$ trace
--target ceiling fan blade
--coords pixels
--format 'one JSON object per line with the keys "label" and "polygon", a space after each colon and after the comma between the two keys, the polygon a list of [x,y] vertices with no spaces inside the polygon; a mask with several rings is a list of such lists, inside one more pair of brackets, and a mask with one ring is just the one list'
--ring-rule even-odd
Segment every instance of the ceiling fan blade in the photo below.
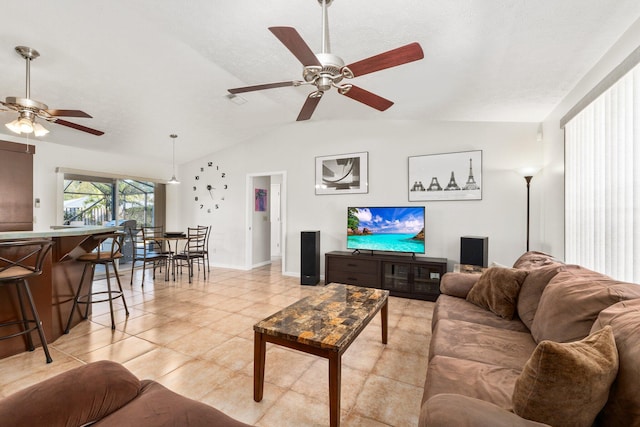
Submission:
{"label": "ceiling fan blade", "polygon": [[323,93],[318,91],[319,92],[312,92],[307,98],[296,120],[297,121],[302,121],[310,119],[318,104],[322,97]]}
{"label": "ceiling fan blade", "polygon": [[44,110],[52,116],[57,116],[76,117],[91,118],[93,117],[83,111],[77,110],[69,110],[53,109]]}
{"label": "ceiling fan blade", "polygon": [[313,65],[322,67],[322,65],[314,53],[294,28],[290,27],[269,27],[269,29],[293,54],[301,62],[303,66],[308,66]]}
{"label": "ceiling fan blade", "polygon": [[284,82],[280,82],[265,84],[256,85],[236,88],[228,89],[228,92],[235,94],[246,92],[268,89],[284,87],[293,86],[297,86],[301,84],[301,82],[295,81],[288,81]]}
{"label": "ceiling fan blade", "polygon": [[359,76],[419,60],[424,58],[424,53],[419,43],[415,42],[362,60],[361,60],[346,66],[352,73],[354,77]]}
{"label": "ceiling fan blade", "polygon": [[17,111],[16,107],[13,105],[9,103],[6,103],[2,101],[0,101],[0,104],[8,108],[6,109],[2,109],[2,111]]}
{"label": "ceiling fan blade", "polygon": [[380,111],[384,111],[390,107],[394,104],[393,102],[361,88],[350,84],[350,88],[347,90],[339,89],[339,93],[364,104],[376,109]]}
{"label": "ceiling fan blade", "polygon": [[104,132],[83,126],[75,123],[69,122],[65,120],[60,119],[56,119],[56,120],[51,122],[58,124],[78,130],[99,136],[104,134]]}

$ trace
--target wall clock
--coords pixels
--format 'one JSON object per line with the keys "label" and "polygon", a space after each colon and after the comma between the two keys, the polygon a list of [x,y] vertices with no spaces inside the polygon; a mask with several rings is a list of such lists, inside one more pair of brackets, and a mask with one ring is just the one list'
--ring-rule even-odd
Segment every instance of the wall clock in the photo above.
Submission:
{"label": "wall clock", "polygon": [[216,210],[220,209],[225,199],[226,190],[228,190],[227,175],[220,166],[212,164],[214,162],[208,162],[206,166],[200,167],[198,173],[194,176],[193,195],[194,201],[199,209],[207,213],[211,213]]}

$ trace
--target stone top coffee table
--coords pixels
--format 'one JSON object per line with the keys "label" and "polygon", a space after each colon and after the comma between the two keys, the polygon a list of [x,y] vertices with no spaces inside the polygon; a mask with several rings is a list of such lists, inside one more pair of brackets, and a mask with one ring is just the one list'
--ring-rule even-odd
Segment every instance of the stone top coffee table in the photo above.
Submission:
{"label": "stone top coffee table", "polygon": [[382,343],[387,344],[388,291],[362,287],[332,283],[315,295],[304,298],[254,325],[255,336],[254,349],[254,401],[262,401],[264,381],[266,343],[268,342],[326,358],[329,363],[330,426],[339,426],[340,420],[341,356],[374,316],[380,311],[382,327]]}

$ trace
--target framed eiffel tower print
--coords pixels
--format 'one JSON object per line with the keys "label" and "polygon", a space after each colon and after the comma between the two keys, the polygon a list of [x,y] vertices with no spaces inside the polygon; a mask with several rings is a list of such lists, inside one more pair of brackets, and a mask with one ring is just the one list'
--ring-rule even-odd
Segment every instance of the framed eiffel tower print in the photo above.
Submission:
{"label": "framed eiffel tower print", "polygon": [[463,200],[482,200],[482,150],[469,151],[408,157],[408,195],[409,201],[440,201]]}

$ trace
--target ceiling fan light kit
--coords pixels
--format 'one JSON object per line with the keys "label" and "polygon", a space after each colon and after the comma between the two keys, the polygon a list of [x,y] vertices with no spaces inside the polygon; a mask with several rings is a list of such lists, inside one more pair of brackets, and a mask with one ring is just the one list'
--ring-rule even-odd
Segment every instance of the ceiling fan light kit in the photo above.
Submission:
{"label": "ceiling fan light kit", "polygon": [[43,103],[30,98],[30,62],[40,56],[39,52],[32,48],[24,46],[16,46],[15,51],[26,60],[26,95],[24,98],[18,97],[6,97],[4,102],[0,101],[0,104],[9,109],[0,109],[0,112],[18,112],[18,118],[4,125],[13,132],[20,134],[33,134],[37,137],[44,136],[50,132],[35,119],[39,118],[49,122],[58,124],[95,135],[102,135],[104,132],[64,120],[57,118],[61,116],[91,118],[89,114],[79,110],[63,110],[49,109],[47,105]]}
{"label": "ceiling fan light kit", "polygon": [[18,118],[4,125],[12,131],[18,134],[27,134],[34,133],[35,136],[38,137],[46,135],[49,131],[43,126],[39,123],[34,121],[32,117],[28,117],[26,115],[22,115]]}
{"label": "ceiling fan light kit", "polygon": [[261,90],[292,86],[313,85],[317,89],[309,94],[298,116],[297,121],[310,119],[324,93],[333,87],[337,89],[338,93],[376,109],[380,111],[384,111],[393,105],[393,102],[349,83],[343,83],[343,79],[351,79],[366,74],[401,65],[425,58],[420,44],[416,42],[346,65],[340,57],[330,53],[327,8],[334,0],[317,0],[322,7],[322,49],[320,53],[314,53],[294,28],[290,27],[270,27],[269,29],[291,52],[303,65],[302,80],[288,81],[264,84],[228,89],[231,94],[235,94]]}

